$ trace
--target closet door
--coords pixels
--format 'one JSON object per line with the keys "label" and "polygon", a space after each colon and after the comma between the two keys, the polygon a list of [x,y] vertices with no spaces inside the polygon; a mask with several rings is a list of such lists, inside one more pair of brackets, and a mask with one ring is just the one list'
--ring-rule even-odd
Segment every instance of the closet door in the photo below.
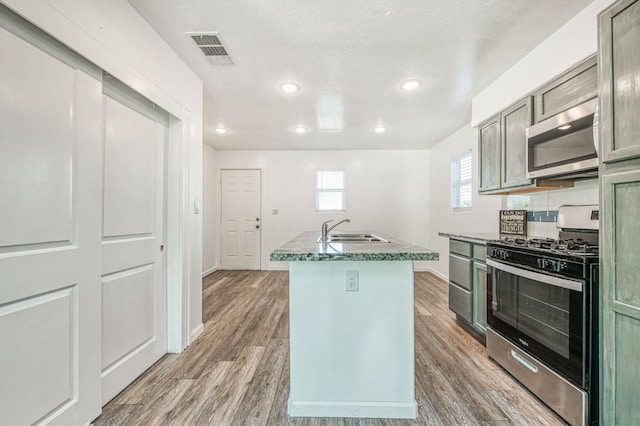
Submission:
{"label": "closet door", "polygon": [[105,75],[104,82],[104,193],[102,239],[102,400],[104,405],[166,353],[167,341],[164,231],[165,161],[168,115],[118,81]]}
{"label": "closet door", "polygon": [[88,423],[100,414],[100,271],[101,141],[101,78],[99,70],[22,20],[4,7],[0,6],[0,177],[0,409],[3,424],[20,425],[40,423],[67,425]]}

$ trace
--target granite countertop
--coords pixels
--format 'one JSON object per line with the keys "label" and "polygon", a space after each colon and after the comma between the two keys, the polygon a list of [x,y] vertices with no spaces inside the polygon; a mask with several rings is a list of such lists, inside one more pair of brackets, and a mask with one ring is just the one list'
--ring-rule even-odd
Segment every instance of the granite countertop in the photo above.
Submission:
{"label": "granite countertop", "polygon": [[439,260],[439,253],[377,233],[377,235],[387,240],[389,242],[331,242],[325,243],[317,241],[320,234],[314,231],[309,231],[301,234],[270,254],[270,260],[275,261],[374,261]]}
{"label": "granite countertop", "polygon": [[467,240],[473,242],[477,242],[488,243],[486,242],[496,241],[501,239],[499,233],[484,233],[462,232],[439,232],[438,235],[444,237]]}

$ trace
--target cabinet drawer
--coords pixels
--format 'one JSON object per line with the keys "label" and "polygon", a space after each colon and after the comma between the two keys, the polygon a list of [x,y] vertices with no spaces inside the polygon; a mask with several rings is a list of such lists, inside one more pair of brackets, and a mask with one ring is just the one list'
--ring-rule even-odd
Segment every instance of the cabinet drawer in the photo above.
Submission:
{"label": "cabinet drawer", "polygon": [[449,309],[462,317],[469,322],[472,322],[472,293],[455,285],[450,283],[449,286]]}
{"label": "cabinet drawer", "polygon": [[451,239],[450,242],[450,252],[453,253],[468,257],[471,257],[471,248],[472,244],[468,242],[456,240]]}
{"label": "cabinet drawer", "polygon": [[472,287],[471,259],[464,258],[456,255],[450,254],[449,259],[449,280],[459,286],[471,291]]}
{"label": "cabinet drawer", "polygon": [[485,262],[486,260],[486,245],[478,244],[474,244],[473,247],[473,258],[480,261]]}

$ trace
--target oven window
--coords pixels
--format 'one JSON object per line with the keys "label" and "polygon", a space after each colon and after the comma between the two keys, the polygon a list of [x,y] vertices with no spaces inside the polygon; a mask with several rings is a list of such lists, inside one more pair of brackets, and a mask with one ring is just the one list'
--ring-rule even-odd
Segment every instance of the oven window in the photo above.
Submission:
{"label": "oven window", "polygon": [[497,269],[496,291],[493,308],[493,315],[508,324],[534,339],[565,358],[570,359],[570,308],[571,290],[503,272]]}

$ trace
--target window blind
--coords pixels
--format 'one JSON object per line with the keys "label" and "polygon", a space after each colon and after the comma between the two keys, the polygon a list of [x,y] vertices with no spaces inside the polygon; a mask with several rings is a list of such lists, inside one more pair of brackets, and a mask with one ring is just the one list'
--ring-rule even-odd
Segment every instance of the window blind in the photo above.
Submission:
{"label": "window blind", "polygon": [[344,211],[345,187],[345,174],[343,170],[318,170],[317,173],[316,196],[316,211]]}
{"label": "window blind", "polygon": [[463,157],[453,160],[451,164],[451,206],[453,210],[470,209],[472,206],[472,162],[471,153]]}

